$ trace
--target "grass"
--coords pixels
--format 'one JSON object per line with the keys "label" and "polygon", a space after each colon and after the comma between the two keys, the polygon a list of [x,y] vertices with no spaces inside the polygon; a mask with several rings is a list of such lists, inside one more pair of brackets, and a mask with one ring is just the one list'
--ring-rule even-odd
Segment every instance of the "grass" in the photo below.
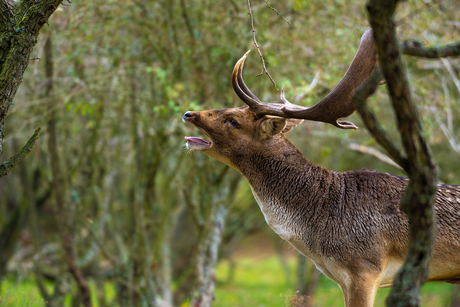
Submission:
{"label": "grass", "polygon": [[[36,284],[32,279],[25,279],[18,282],[11,279],[6,279],[1,283],[0,300],[0,307],[45,307],[46,305]],[[115,298],[115,288],[109,283],[105,283],[104,289],[106,296],[109,301]],[[96,294],[96,288],[95,284],[90,282],[91,291],[93,306],[97,307],[98,306]],[[66,295],[64,306],[71,306],[72,304],[70,295]],[[52,283],[47,283],[45,286],[49,292],[53,289]]]}
{"label": "grass", "polygon": [[45,306],[45,302],[42,298],[40,293],[34,282],[32,281],[25,280],[19,283],[16,283],[8,279],[3,281],[1,285],[0,306],[3,307],[40,307]]}
{"label": "grass", "polygon": [[[219,264],[216,271],[216,277],[217,283],[213,307],[272,307],[289,306],[289,300],[294,295],[295,287],[295,257],[288,261],[291,272],[291,280],[287,280],[277,257],[272,255],[261,259],[244,257],[236,258],[237,265],[233,282],[227,282],[228,270],[228,263],[224,261]],[[46,305],[41,297],[34,281],[25,279],[20,282],[4,280],[1,288],[0,307],[42,307]],[[452,286],[444,283],[429,283],[422,288],[422,306],[430,306],[443,307],[449,305]],[[332,306],[337,307],[344,306],[341,289],[334,283],[322,275],[315,297],[316,306]],[[380,289],[377,294],[375,307],[385,306],[384,301],[390,289]],[[109,296],[114,297],[113,288],[108,285],[105,291],[111,292]],[[70,297],[67,298],[65,306],[70,306]],[[96,301],[93,296],[93,301],[96,306]]]}
{"label": "grass", "polygon": [[[222,262],[218,265],[216,274],[217,280],[217,284],[215,295],[214,307],[243,307],[247,306],[264,307],[270,307],[289,306],[289,300],[294,295],[295,287],[293,281],[286,281],[283,271],[277,258],[273,256],[259,260],[246,258],[237,260],[237,268],[233,282],[229,283],[225,281],[228,275],[228,263]],[[315,297],[316,306],[325,307],[337,307],[344,306],[342,293],[339,287],[325,276],[321,276],[318,288]],[[452,285],[443,283],[427,283],[422,289],[422,306],[433,306],[438,307],[449,306],[451,295]],[[385,299],[391,289],[380,289],[377,294],[374,306],[376,307],[385,306]],[[291,272],[295,272],[295,258],[289,261]],[[292,279],[296,278],[293,274]]]}

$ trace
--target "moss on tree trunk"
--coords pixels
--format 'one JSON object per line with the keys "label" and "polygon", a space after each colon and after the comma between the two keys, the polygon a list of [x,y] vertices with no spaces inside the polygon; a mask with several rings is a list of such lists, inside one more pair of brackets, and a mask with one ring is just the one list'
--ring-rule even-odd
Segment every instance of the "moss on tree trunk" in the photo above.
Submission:
{"label": "moss on tree trunk", "polygon": [[[374,37],[380,65],[387,84],[387,88],[397,120],[399,133],[403,144],[405,154],[402,154],[386,135],[374,136],[386,149],[390,148],[389,154],[402,166],[409,176],[410,180],[401,204],[401,208],[407,215],[410,225],[410,235],[408,245],[408,252],[405,262],[395,278],[393,287],[387,299],[387,306],[420,306],[420,288],[426,280],[431,253],[434,240],[435,218],[433,208],[437,187],[437,181],[436,168],[431,159],[417,107],[412,98],[395,31],[395,23],[393,17],[398,1],[368,0],[367,7],[371,26],[374,32]],[[368,127],[378,127],[375,117],[362,115],[369,115],[362,107],[358,109]],[[380,128],[378,132],[370,132],[374,134],[385,134]]]}
{"label": "moss on tree trunk", "polygon": [[23,77],[25,70],[29,63],[30,55],[37,41],[37,37],[44,24],[46,24],[51,15],[63,1],[61,0],[31,1],[20,1],[15,7],[5,0],[0,0],[0,157],[3,153],[4,122]]}

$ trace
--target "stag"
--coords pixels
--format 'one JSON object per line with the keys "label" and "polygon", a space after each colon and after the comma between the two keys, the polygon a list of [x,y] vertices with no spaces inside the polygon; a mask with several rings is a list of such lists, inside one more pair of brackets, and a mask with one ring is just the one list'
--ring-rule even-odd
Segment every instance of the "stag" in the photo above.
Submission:
{"label": "stag", "polygon": [[[239,171],[249,182],[254,196],[269,226],[283,239],[287,241],[301,253],[312,260],[320,271],[338,284],[342,290],[346,307],[372,306],[377,289],[392,286],[394,276],[406,257],[409,225],[406,215],[401,211],[399,206],[408,182],[407,178],[370,170],[361,170],[338,172],[327,170],[310,162],[284,135],[305,120],[310,120],[328,123],[343,129],[357,129],[353,123],[339,119],[349,116],[355,109],[352,100],[353,91],[371,75],[376,66],[376,59],[372,30],[367,30],[363,36],[356,55],[341,81],[325,98],[310,108],[297,106],[287,101],[281,90],[281,104],[263,103],[247,87],[242,77],[242,72],[247,53],[236,63],[232,75],[232,85],[237,95],[247,106],[243,107],[195,112],[186,112],[183,117],[184,122],[192,124],[208,137],[210,141],[195,137],[185,137],[187,148],[192,151],[199,151],[224,163]],[[441,281],[451,283],[460,283],[460,187],[439,184],[434,207],[437,217],[435,242],[427,281]]]}

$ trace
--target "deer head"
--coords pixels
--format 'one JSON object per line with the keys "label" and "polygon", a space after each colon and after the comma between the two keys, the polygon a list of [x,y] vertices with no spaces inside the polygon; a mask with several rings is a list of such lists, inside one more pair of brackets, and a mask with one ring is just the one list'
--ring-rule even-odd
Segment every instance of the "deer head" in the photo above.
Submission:
{"label": "deer head", "polygon": [[249,89],[244,82],[242,75],[244,63],[249,51],[236,63],[232,75],[232,83],[234,90],[241,100],[246,103],[246,107],[212,110],[197,112],[186,112],[183,117],[183,121],[192,124],[205,134],[211,142],[195,137],[186,137],[187,142],[186,147],[193,151],[200,151],[238,170],[238,160],[252,152],[263,151],[269,148],[272,152],[285,141],[284,134],[290,131],[304,120],[309,120],[325,122],[343,129],[358,129],[353,123],[339,119],[351,115],[355,110],[352,100],[352,95],[355,89],[369,77],[375,67],[376,59],[372,32],[369,28],[363,35],[357,53],[345,75],[332,91],[323,99],[312,107],[308,108],[289,103],[284,96],[284,87],[282,88],[280,98],[281,104],[261,102]]}

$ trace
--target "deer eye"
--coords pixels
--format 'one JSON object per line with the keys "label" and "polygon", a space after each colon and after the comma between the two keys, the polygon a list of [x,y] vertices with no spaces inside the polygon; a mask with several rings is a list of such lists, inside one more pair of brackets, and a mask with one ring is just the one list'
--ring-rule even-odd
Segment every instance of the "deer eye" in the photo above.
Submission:
{"label": "deer eye", "polygon": [[235,119],[231,119],[230,122],[235,128],[240,128],[240,126],[237,120]]}

